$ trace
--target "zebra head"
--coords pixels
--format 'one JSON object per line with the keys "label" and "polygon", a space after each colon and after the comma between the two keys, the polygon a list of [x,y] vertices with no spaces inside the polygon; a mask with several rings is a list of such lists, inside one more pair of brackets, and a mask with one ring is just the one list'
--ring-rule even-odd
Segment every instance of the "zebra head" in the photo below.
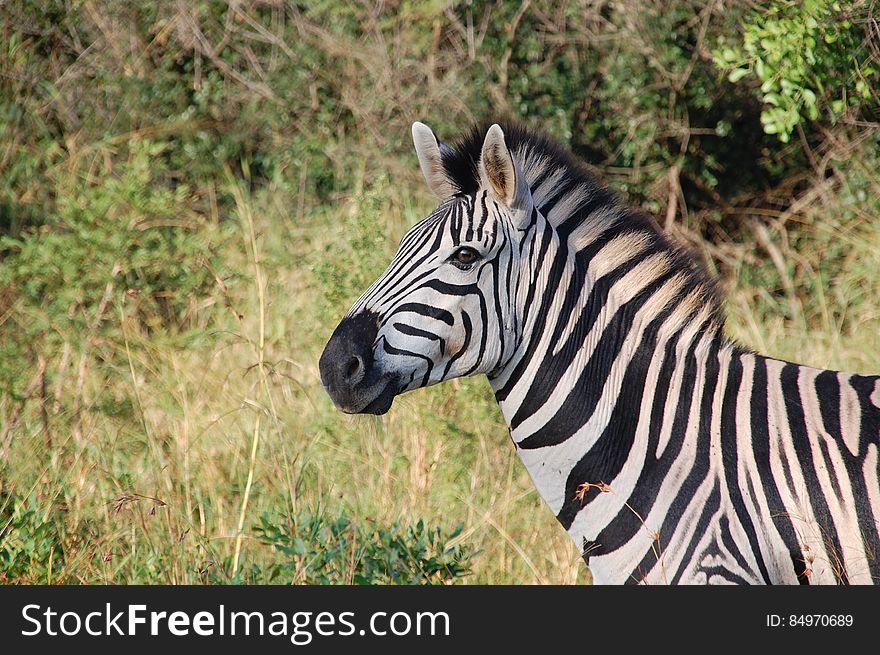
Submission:
{"label": "zebra head", "polygon": [[411,130],[420,166],[429,187],[442,201],[435,211],[415,225],[404,237],[389,267],[354,304],[330,337],[319,362],[322,383],[337,407],[348,413],[383,414],[389,410],[395,395],[456,377],[497,372],[514,351],[522,332],[514,308],[525,270],[517,267],[523,233],[533,219],[534,205],[529,188],[498,124],[493,124],[486,133],[479,156],[465,161],[477,183],[469,190],[456,185],[448,169],[462,159],[453,148],[439,142],[428,126],[415,122]]}

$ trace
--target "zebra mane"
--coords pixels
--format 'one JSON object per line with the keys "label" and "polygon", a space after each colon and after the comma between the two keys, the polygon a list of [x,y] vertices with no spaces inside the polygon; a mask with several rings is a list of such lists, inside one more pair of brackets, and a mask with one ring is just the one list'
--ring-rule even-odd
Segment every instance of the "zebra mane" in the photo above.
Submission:
{"label": "zebra mane", "polygon": [[710,324],[722,329],[724,311],[717,284],[704,265],[696,256],[671,240],[652,217],[644,212],[621,203],[602,180],[567,149],[545,134],[510,120],[497,120],[475,125],[452,146],[442,145],[442,162],[447,179],[462,194],[472,194],[480,189],[480,181],[478,165],[485,136],[491,123],[497,122],[503,130],[506,142],[530,188],[536,207],[576,252],[588,250],[595,243],[606,243],[616,237],[630,237],[633,249],[645,254],[662,253],[668,257],[670,268],[683,275],[685,282],[680,292],[681,299],[696,292],[711,314]]}

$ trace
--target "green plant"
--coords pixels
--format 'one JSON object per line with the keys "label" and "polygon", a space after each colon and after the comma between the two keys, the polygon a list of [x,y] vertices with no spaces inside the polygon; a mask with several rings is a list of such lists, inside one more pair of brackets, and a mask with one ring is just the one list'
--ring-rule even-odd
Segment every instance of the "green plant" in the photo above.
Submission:
{"label": "green plant", "polygon": [[268,581],[316,584],[439,584],[453,581],[469,574],[472,551],[462,545],[448,546],[449,542],[460,534],[463,526],[459,526],[447,535],[439,528],[427,528],[422,520],[413,525],[393,524],[387,527],[378,527],[365,522],[356,522],[344,516],[333,517],[321,512],[303,511],[280,521],[264,513],[254,530],[259,542],[272,548],[280,560],[268,566],[265,573]]}
{"label": "green plant", "polygon": [[389,238],[382,228],[389,223],[382,214],[389,189],[387,178],[380,177],[367,189],[353,198],[344,218],[332,227],[335,237],[315,259],[313,270],[316,280],[322,289],[324,305],[331,317],[344,312],[355,298],[381,273],[389,258]]}
{"label": "green plant", "polygon": [[823,113],[832,124],[851,109],[877,105],[876,91],[880,70],[865,43],[864,21],[857,19],[859,12],[868,10],[864,2],[843,2],[835,0],[777,0],[755,8],[744,22],[741,42],[719,47],[713,54],[716,64],[726,71],[730,82],[735,83],[753,76],[760,82],[760,96],[765,106],[760,115],[765,133],[777,135],[781,142],[788,142],[795,128],[805,120],[817,121]]}
{"label": "green plant", "polygon": [[66,556],[63,542],[64,522],[52,506],[41,508],[33,494],[25,497],[7,493],[0,493],[0,583],[37,584],[47,584],[62,579]]}

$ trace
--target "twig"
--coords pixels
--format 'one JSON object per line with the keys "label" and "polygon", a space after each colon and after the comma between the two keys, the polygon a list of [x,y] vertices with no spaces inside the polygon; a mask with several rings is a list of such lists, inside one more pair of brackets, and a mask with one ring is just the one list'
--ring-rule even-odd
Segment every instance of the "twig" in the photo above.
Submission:
{"label": "twig", "polygon": [[701,22],[693,52],[686,66],[679,77],[673,81],[672,88],[676,91],[682,90],[690,77],[697,60],[701,53],[712,14],[719,3],[719,0],[715,1],[707,5],[701,13],[700,20]]}
{"label": "twig", "polygon": [[785,260],[777,246],[772,241],[765,225],[758,220],[749,220],[748,225],[757,241],[769,255],[780,276],[789,304],[793,319],[803,323],[803,310],[792,281],[786,269]]}
{"label": "twig", "polygon": [[[260,376],[261,385],[267,399],[276,430],[281,435],[277,412],[268,379],[265,357],[266,325],[266,308],[265,285],[259,252],[253,216],[240,187],[229,168],[225,167],[227,178],[239,213],[247,228],[245,238],[250,250],[254,272],[254,281],[257,288],[259,315],[259,331],[256,345],[245,335],[246,340],[254,351]],[[244,525],[255,469],[260,437],[260,428],[262,413],[258,412],[255,419],[246,484],[236,532],[233,566],[233,578],[238,572]]]}
{"label": "twig", "polygon": [[47,362],[43,357],[39,357],[39,366],[42,372],[40,378],[40,412],[43,429],[44,443],[47,453],[51,450],[52,444],[51,434],[49,428],[48,405],[47,382],[46,370]]}
{"label": "twig", "polygon": [[531,5],[531,0],[523,0],[515,15],[506,28],[507,42],[507,46],[502,56],[499,66],[498,79],[499,77],[498,85],[499,91],[502,96],[506,96],[508,83],[508,70],[509,62],[513,52],[513,47],[518,27],[524,15]]}
{"label": "twig", "polygon": [[241,74],[220,58],[219,53],[223,48],[214,48],[200,28],[196,20],[186,8],[185,4],[181,3],[181,15],[187,28],[184,33],[194,38],[193,48],[207,59],[224,75],[236,81],[253,93],[267,100],[276,100],[275,96],[269,87],[262,83],[251,81]]}
{"label": "twig", "polygon": [[72,351],[72,347],[70,341],[65,339],[59,364],[58,365],[55,383],[53,393],[53,401],[52,412],[57,415],[61,408],[61,400],[63,387],[64,377],[66,373]]}
{"label": "twig", "polygon": [[82,405],[82,399],[85,382],[89,353],[94,342],[95,334],[102,321],[115,288],[115,278],[121,271],[120,261],[116,261],[112,268],[110,279],[105,287],[104,294],[88,327],[88,335],[84,343],[79,363],[73,409],[74,423],[74,432],[78,442],[81,438],[80,413]]}
{"label": "twig", "polygon": [[681,192],[679,177],[680,170],[678,164],[673,164],[668,170],[667,178],[668,182],[668,191],[667,206],[664,224],[664,229],[667,231],[672,227],[676,213],[676,207],[678,203]]}

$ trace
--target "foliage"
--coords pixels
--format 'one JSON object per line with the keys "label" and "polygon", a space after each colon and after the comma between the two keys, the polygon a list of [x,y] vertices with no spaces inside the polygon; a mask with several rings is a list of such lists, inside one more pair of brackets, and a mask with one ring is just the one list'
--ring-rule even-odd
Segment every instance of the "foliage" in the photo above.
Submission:
{"label": "foliage", "polygon": [[865,41],[867,37],[859,15],[867,11],[866,3],[825,0],[783,0],[753,10],[744,22],[741,42],[717,50],[714,54],[716,64],[729,71],[728,78],[733,83],[754,76],[761,82],[760,95],[765,106],[760,116],[765,133],[777,135],[782,142],[788,142],[794,129],[805,120],[816,121],[823,115],[831,124],[849,112],[860,113],[875,107],[880,100],[875,91],[880,80],[880,69]]}
{"label": "foliage", "polygon": [[65,549],[63,541],[64,523],[57,510],[51,507],[44,509],[33,495],[26,497],[6,493],[0,495],[0,583],[15,583],[44,584],[62,579],[65,560]]}
{"label": "foliage", "polygon": [[388,191],[388,181],[380,177],[369,189],[353,198],[346,218],[336,231],[340,239],[329,242],[320,253],[316,253],[313,268],[315,278],[322,290],[325,310],[335,315],[343,313],[354,298],[367,288],[383,269],[389,259],[387,235],[383,233],[382,202]]}
{"label": "foliage", "polygon": [[257,539],[277,551],[284,559],[269,566],[265,574],[268,580],[312,584],[434,584],[452,581],[469,573],[470,550],[460,545],[448,547],[448,543],[462,532],[461,524],[447,536],[439,528],[427,529],[422,520],[411,526],[394,525],[384,528],[359,523],[342,516],[334,518],[322,513],[302,512],[281,522],[264,514],[254,530]]}

